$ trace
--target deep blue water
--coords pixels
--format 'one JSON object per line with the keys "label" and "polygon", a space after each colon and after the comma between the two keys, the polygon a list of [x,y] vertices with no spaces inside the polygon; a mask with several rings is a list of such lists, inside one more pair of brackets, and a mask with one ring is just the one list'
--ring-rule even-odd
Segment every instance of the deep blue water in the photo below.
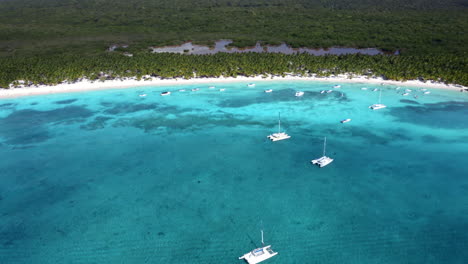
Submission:
{"label": "deep blue water", "polygon": [[[257,83],[256,88],[247,88],[245,83],[216,84],[216,89],[208,89],[208,85],[153,87],[28,97],[0,101],[0,263],[243,263],[236,258],[260,245],[261,222],[265,231],[265,240],[280,254],[264,263],[468,263],[468,96],[457,92],[431,89],[431,94],[425,95],[416,88],[406,98],[393,86],[341,83],[342,87],[329,94],[320,94],[321,90],[332,89],[330,83],[308,82],[265,81]],[[327,137],[327,154],[336,160],[322,170],[310,164],[310,160],[321,156],[323,136]],[[293,138],[271,143],[265,137],[276,130],[278,111],[284,128]],[[382,102],[389,107],[376,111],[368,109],[369,104],[377,103],[378,95],[372,88],[382,89]],[[173,91],[172,95],[165,97],[158,96],[163,89]],[[295,90],[306,91],[302,99],[294,96]],[[339,121],[351,117],[351,122],[342,125]],[[263,93],[268,88],[275,90],[271,94]],[[200,92],[189,92],[194,87],[200,88]]]}

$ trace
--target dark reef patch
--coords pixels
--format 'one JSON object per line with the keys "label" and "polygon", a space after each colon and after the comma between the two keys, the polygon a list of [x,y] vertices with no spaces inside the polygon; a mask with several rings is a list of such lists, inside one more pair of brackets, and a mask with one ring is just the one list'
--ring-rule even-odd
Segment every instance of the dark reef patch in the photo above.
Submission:
{"label": "dark reef patch", "polygon": [[103,116],[97,116],[93,121],[87,124],[83,125],[80,126],[81,129],[88,130],[95,130],[104,128],[108,120],[110,120],[114,118]]}
{"label": "dark reef patch", "polygon": [[332,93],[321,93],[317,91],[306,91],[302,97],[296,97],[295,94],[296,90],[292,89],[283,89],[281,90],[276,90],[271,93],[267,94],[259,94],[259,96],[246,97],[241,99],[237,98],[229,98],[221,101],[216,105],[223,108],[226,107],[235,108],[248,106],[250,105],[277,102],[302,101],[307,101],[328,100],[333,99],[337,100],[341,102],[346,102],[350,101],[347,97],[345,93],[337,91],[333,91]]}
{"label": "dark reef patch", "polygon": [[64,100],[53,102],[56,104],[69,104],[74,102],[78,100],[79,99],[66,99],[68,100]]}
{"label": "dark reef patch", "polygon": [[177,110],[177,107],[164,105],[157,104],[155,103],[151,104],[137,103],[139,104],[129,103],[117,103],[119,104],[114,104],[113,107],[108,109],[104,110],[104,113],[109,114],[117,115],[118,114],[124,114],[148,110],[153,110],[164,111]]}
{"label": "dark reef patch", "polygon": [[3,103],[5,104],[0,104],[0,108],[10,108],[16,106],[16,104],[12,103]]}
{"label": "dark reef patch", "polygon": [[0,120],[0,136],[6,139],[6,142],[10,144],[30,144],[45,141],[51,137],[45,125],[63,123],[72,123],[81,118],[86,118],[93,115],[93,112],[84,107],[78,106],[67,106],[67,107],[44,111],[40,111],[31,109],[27,109],[13,112],[8,116]]}
{"label": "dark reef patch", "polygon": [[400,102],[410,104],[419,105],[420,103],[416,101],[412,100],[405,99],[401,99]]}
{"label": "dark reef patch", "polygon": [[146,132],[150,132],[158,129],[159,128],[165,128],[173,130],[197,130],[207,126],[216,126],[233,127],[246,125],[269,127],[272,125],[266,123],[246,118],[247,119],[241,119],[232,114],[221,112],[216,115],[212,115],[208,117],[201,115],[195,115],[191,114],[187,115],[180,115],[175,118],[169,118],[162,115],[131,119],[121,119],[114,123],[114,126],[132,126],[143,130]]}
{"label": "dark reef patch", "polygon": [[415,106],[409,106],[394,108],[390,109],[389,113],[395,117],[401,122],[412,123],[430,127],[453,129],[464,129],[468,128],[468,102],[463,102],[447,101],[449,102],[431,103]]}

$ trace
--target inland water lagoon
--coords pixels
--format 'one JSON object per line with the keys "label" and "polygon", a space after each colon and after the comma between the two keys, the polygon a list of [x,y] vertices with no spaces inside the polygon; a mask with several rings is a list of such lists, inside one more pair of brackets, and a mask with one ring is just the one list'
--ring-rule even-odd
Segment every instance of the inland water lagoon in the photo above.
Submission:
{"label": "inland water lagoon", "polygon": [[[144,263],[243,263],[238,257],[260,245],[260,229],[263,224],[266,244],[280,253],[264,263],[396,263],[468,263],[468,96],[459,92],[431,89],[428,95],[413,86],[409,96],[401,96],[405,88],[397,90],[395,86],[341,83],[341,89],[334,89],[332,83],[299,81],[261,81],[252,88],[241,82],[218,84],[213,89],[207,88],[212,84],[163,87],[143,87],[82,93],[58,94],[0,100],[0,264],[59,263],[139,264]],[[327,137],[327,155],[336,160],[325,168],[315,167],[309,160],[321,157],[323,137]],[[272,143],[265,137],[276,131],[280,111],[282,127],[292,138]],[[373,92],[373,88],[382,89],[382,101],[388,108],[372,111],[367,106],[378,102],[379,92]],[[171,96],[160,96],[160,91],[172,91]],[[299,90],[306,92],[301,98],[293,95]],[[352,122],[340,123],[344,118],[351,118]],[[264,93],[264,89],[273,89],[273,93]],[[330,88],[332,93],[319,93]]]}

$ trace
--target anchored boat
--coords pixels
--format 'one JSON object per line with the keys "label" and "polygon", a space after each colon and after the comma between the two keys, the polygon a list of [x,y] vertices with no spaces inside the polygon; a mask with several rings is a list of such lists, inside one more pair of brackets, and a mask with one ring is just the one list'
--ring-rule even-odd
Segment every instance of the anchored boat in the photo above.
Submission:
{"label": "anchored boat", "polygon": [[266,136],[272,141],[278,141],[286,139],[288,139],[292,136],[290,136],[284,132],[281,132],[280,114],[279,112],[278,123],[278,133],[274,133],[270,135]]}
{"label": "anchored boat", "polygon": [[324,139],[324,143],[323,156],[317,159],[312,160],[311,163],[320,167],[321,168],[325,166],[326,166],[332,162],[333,162],[334,159],[331,158],[326,156],[325,154],[326,148],[326,136]]}
{"label": "anchored boat", "polygon": [[386,105],[382,104],[381,103],[381,91],[380,89],[379,98],[379,102],[378,104],[374,104],[368,107],[371,109],[374,110],[383,109],[381,108],[386,108]]}
{"label": "anchored boat", "polygon": [[271,248],[271,245],[265,246],[264,243],[263,234],[263,230],[261,230],[262,242],[262,247],[258,248],[255,249],[247,253],[240,257],[238,258],[240,259],[244,259],[247,263],[252,264],[256,264],[273,257],[274,256],[278,254],[278,252],[274,252]]}

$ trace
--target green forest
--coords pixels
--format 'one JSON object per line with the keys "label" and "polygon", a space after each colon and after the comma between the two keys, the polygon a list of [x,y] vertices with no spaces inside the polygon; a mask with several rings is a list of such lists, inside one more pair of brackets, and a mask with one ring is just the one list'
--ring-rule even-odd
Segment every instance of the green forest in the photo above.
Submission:
{"label": "green forest", "polygon": [[[195,71],[198,76],[228,76],[262,74],[282,75],[286,73],[326,75],[347,72],[358,74],[374,75],[397,80],[413,79],[432,80],[468,85],[467,69],[468,23],[468,0],[420,0],[409,2],[402,0],[386,0],[380,1],[352,0],[138,0],[132,1],[114,0],[1,0],[0,6],[0,86],[5,88],[15,80],[25,80],[38,84],[54,84],[65,80],[72,81],[85,76],[92,79],[149,75],[165,77],[183,76],[189,79]],[[189,41],[200,44],[212,45],[218,39],[233,39],[233,46],[242,47],[253,46],[258,40],[263,44],[277,44],[284,42],[293,47],[323,48],[334,47],[378,48],[390,54],[398,50],[400,55],[379,55],[375,56],[353,55],[328,56],[268,54],[231,54],[199,55],[151,54],[148,47],[178,44]],[[106,51],[112,44],[127,44],[128,48],[114,52]],[[133,53],[133,57],[122,56],[123,51]]]}

